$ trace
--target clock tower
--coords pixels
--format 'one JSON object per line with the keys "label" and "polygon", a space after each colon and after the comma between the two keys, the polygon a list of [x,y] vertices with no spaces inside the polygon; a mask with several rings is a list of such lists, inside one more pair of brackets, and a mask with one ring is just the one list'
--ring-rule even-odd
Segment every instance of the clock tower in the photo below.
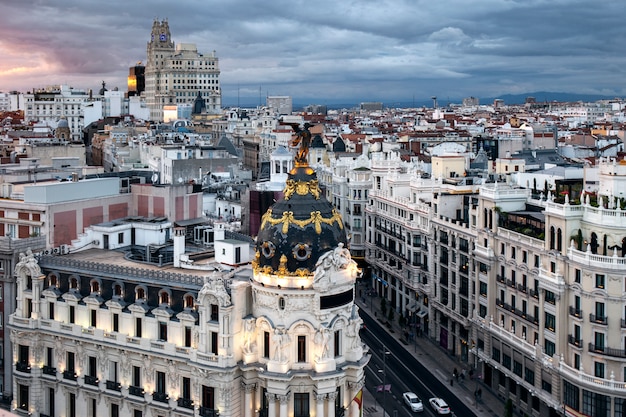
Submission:
{"label": "clock tower", "polygon": [[219,61],[215,53],[209,54],[199,53],[195,44],[187,43],[176,44],[172,41],[168,20],[154,20],[147,46],[147,57],[145,69],[145,100],[150,112],[150,119],[156,121],[164,121],[164,107],[173,110],[180,106],[192,106],[199,95],[204,100],[206,112],[217,115],[221,113],[221,88],[219,82]]}

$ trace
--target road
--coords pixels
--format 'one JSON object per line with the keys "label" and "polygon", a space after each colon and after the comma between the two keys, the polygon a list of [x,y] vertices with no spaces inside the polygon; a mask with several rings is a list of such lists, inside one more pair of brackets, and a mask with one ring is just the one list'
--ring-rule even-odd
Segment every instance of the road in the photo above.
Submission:
{"label": "road", "polygon": [[[394,417],[394,409],[399,417],[414,415],[402,401],[402,392],[413,391],[423,401],[425,412],[420,415],[429,416],[435,416],[434,412],[427,400],[433,397],[441,397],[448,403],[453,415],[466,417],[476,416],[469,406],[473,401],[468,398],[458,398],[449,391],[448,387],[437,379],[432,372],[445,372],[451,374],[451,370],[443,369],[427,369],[397,340],[389,335],[382,325],[365,311],[361,310],[361,315],[365,326],[361,333],[362,340],[369,346],[372,357],[366,370],[366,386],[378,401],[377,407],[381,407],[383,400],[383,393],[376,391],[376,387],[383,384],[383,368],[386,368],[385,376],[386,384],[391,384],[391,391],[385,394],[386,409],[389,417]],[[383,362],[383,345],[389,353]]]}

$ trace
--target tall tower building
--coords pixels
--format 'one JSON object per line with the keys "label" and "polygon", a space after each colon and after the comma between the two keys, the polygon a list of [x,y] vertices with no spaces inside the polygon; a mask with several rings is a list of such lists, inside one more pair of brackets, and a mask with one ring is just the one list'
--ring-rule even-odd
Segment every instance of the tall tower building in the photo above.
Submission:
{"label": "tall tower building", "polygon": [[154,20],[150,39],[147,44],[147,64],[145,68],[145,96],[151,119],[157,121],[163,121],[163,110],[165,106],[173,108],[178,105],[193,105],[198,93],[205,100],[207,113],[213,113],[218,114],[221,110],[221,90],[219,82],[219,64],[214,50],[210,55],[199,54],[195,44],[183,43],[177,45],[173,42],[167,20],[160,21]]}

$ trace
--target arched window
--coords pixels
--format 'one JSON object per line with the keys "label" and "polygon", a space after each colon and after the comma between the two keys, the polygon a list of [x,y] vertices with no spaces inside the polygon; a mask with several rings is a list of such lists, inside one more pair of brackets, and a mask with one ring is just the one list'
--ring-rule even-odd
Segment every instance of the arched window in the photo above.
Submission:
{"label": "arched window", "polygon": [[48,276],[48,286],[51,287],[57,287],[58,282],[58,278],[56,274],[57,273],[50,273]]}
{"label": "arched window", "polygon": [[119,283],[115,283],[113,287],[113,295],[116,297],[123,297],[123,288],[121,284]]}
{"label": "arched window", "polygon": [[170,294],[165,290],[161,290],[159,294],[159,303],[162,304],[169,305],[170,301]]}
{"label": "arched window", "polygon": [[549,249],[555,249],[555,230],[554,226],[552,226],[550,227],[549,244]]}
{"label": "arched window", "polygon": [[560,251],[562,250],[562,232],[561,228],[558,228],[557,231],[557,250]]}
{"label": "arched window", "polygon": [[71,277],[69,281],[70,287],[70,289],[75,289],[76,291],[79,287],[78,286],[78,279],[75,277]]}
{"label": "arched window", "polygon": [[90,284],[91,289],[90,290],[92,294],[99,294],[100,292],[100,282],[96,280],[92,280]]}
{"label": "arched window", "polygon": [[189,294],[188,294],[184,296],[184,308],[194,309],[195,304],[193,295]]}
{"label": "arched window", "polygon": [[145,289],[142,287],[137,287],[136,290],[136,301],[144,300],[146,298],[145,293]]}

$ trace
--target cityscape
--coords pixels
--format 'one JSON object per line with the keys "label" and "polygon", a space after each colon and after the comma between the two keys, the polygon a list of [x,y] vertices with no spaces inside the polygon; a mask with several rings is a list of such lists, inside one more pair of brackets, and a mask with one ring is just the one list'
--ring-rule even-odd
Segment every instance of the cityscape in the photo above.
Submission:
{"label": "cityscape", "polygon": [[130,67],[124,89],[97,78],[88,90],[61,83],[0,92],[0,391],[0,416],[265,417],[375,417],[446,414],[460,416],[626,416],[626,99],[610,92],[601,99],[568,101],[528,95],[518,103],[469,95],[456,102],[436,93],[417,100],[364,101],[347,108],[321,100],[300,106],[301,97],[259,91],[254,105],[224,101],[222,55],[177,36],[171,20],[155,18],[145,37],[147,54]]}

